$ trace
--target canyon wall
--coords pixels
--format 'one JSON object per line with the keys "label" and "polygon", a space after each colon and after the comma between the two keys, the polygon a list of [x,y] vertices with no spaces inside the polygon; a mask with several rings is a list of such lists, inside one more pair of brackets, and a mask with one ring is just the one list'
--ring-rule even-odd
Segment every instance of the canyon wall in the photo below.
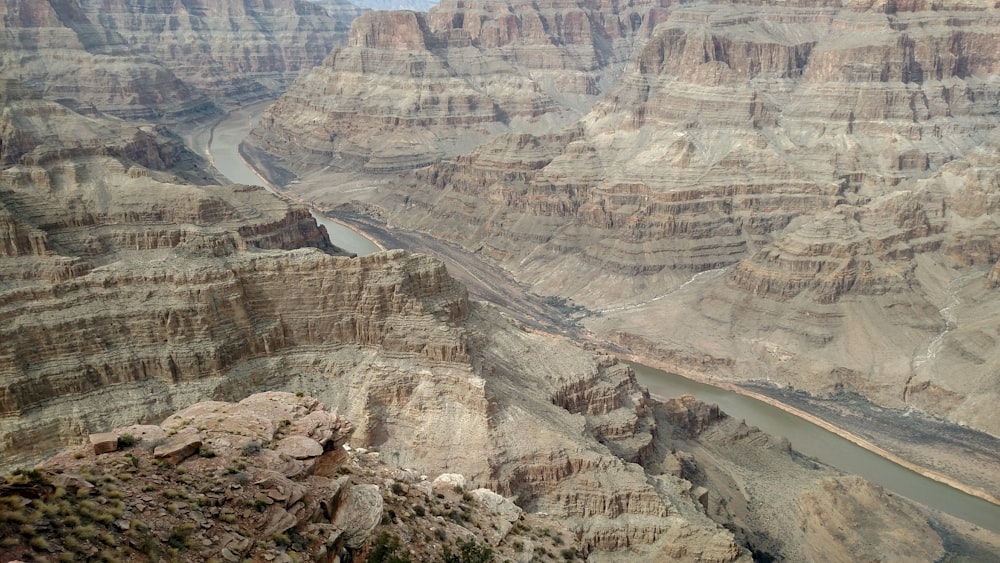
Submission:
{"label": "canyon wall", "polygon": [[350,21],[362,11],[346,2],[329,2],[329,10],[307,1],[257,2],[201,2],[167,3],[107,0],[8,0],[0,6],[0,68],[7,90],[20,89],[22,94],[59,101],[80,112],[103,112],[120,118],[181,125],[218,116],[221,109],[277,97],[301,71],[319,63],[335,45],[343,44]]}
{"label": "canyon wall", "polygon": [[[991,268],[997,263],[996,222],[990,213],[996,182],[1000,89],[996,6],[960,3],[849,3],[793,4],[697,2],[660,8],[648,20],[648,39],[638,40],[622,75],[579,120],[545,133],[512,127],[457,156],[436,152],[431,165],[389,178],[359,174],[333,189],[321,172],[293,187],[308,198],[366,213],[395,226],[422,231],[456,243],[500,265],[539,294],[564,297],[590,310],[589,329],[677,368],[734,380],[757,380],[818,393],[857,392],[885,407],[914,408],[998,435],[1000,422],[988,406],[996,397]],[[507,48],[502,34],[474,34],[474,24],[450,20],[495,50]],[[316,151],[305,172],[330,163],[331,152]],[[325,99],[292,89],[299,108]],[[336,139],[342,129],[333,117],[323,128],[324,139]],[[272,113],[261,130],[281,131],[280,116]],[[305,145],[320,137],[304,128],[298,138]],[[443,6],[426,17],[429,23],[447,13]]]}
{"label": "canyon wall", "polygon": [[187,83],[222,106],[231,107],[275,97],[286,89],[300,72],[320,62],[335,45],[343,44],[350,21],[362,11],[347,2],[329,2],[323,5],[301,0],[286,0],[275,2],[244,0],[233,2],[214,0],[178,3],[138,2],[134,0],[81,0],[81,8],[91,21],[118,35],[138,53],[151,56]]}
{"label": "canyon wall", "polygon": [[270,154],[269,165],[297,174],[330,166],[333,171],[384,174],[420,167],[462,153],[493,136],[511,130],[546,131],[570,121],[585,111],[621,69],[631,48],[646,35],[667,2],[643,2],[631,5],[579,3],[505,1],[480,3],[443,2],[425,14],[417,12],[367,12],[353,23],[347,47],[337,48],[322,64],[299,79],[275,105],[269,108],[248,139],[250,152]]}
{"label": "canyon wall", "polygon": [[3,78],[5,91],[20,90],[19,97],[34,96],[65,103],[84,113],[98,111],[125,119],[173,122],[192,121],[218,114],[218,108],[206,97],[195,90],[154,57],[137,53],[121,36],[91,19],[76,0],[6,0],[0,6],[0,74]]}

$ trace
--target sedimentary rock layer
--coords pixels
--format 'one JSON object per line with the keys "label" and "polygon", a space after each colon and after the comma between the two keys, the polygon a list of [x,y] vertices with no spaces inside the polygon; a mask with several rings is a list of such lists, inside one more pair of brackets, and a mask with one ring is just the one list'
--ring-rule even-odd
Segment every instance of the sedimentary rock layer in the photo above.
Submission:
{"label": "sedimentary rock layer", "polygon": [[985,405],[996,387],[990,319],[995,283],[986,271],[997,263],[996,222],[990,212],[997,180],[995,154],[1000,143],[1000,56],[995,48],[1000,12],[994,6],[957,4],[841,3],[781,5],[701,2],[668,8],[647,42],[640,42],[625,73],[580,120],[554,133],[497,135],[467,152],[390,181],[348,184],[342,192],[305,179],[299,189],[328,203],[343,203],[392,223],[454,241],[498,263],[541,294],[564,296],[603,315],[588,326],[625,342],[633,335],[652,343],[663,361],[729,378],[760,378],[815,391],[855,390],[885,406],[920,408],[997,434],[1000,422]]}
{"label": "sedimentary rock layer", "polygon": [[519,2],[441,3],[427,14],[411,12],[368,12],[353,22],[348,45],[333,52],[320,66],[299,80],[277,104],[268,110],[248,140],[252,148],[279,157],[274,164],[298,174],[330,165],[336,170],[388,173],[420,167],[466,151],[491,136],[514,127],[529,131],[543,131],[568,121],[589,106],[605,86],[604,76],[619,71],[631,46],[650,31],[650,24],[662,10],[658,1],[604,9],[584,3]]}
{"label": "sedimentary rock layer", "polygon": [[32,95],[69,104],[84,112],[98,110],[121,118],[173,122],[194,120],[217,114],[218,110],[210,100],[193,89],[154,57],[137,52],[123,37],[94,20],[77,1],[10,0],[0,4],[0,69],[5,91],[20,90],[19,96]]}
{"label": "sedimentary rock layer", "polygon": [[222,106],[233,106],[274,97],[285,89],[300,72],[320,62],[335,45],[343,44],[350,21],[362,11],[346,2],[328,2],[325,7],[303,0],[285,0],[274,2],[243,0],[236,2],[210,0],[195,2],[159,4],[152,2],[81,0],[81,7],[88,18],[110,32],[117,34],[138,53],[151,56],[187,83]]}

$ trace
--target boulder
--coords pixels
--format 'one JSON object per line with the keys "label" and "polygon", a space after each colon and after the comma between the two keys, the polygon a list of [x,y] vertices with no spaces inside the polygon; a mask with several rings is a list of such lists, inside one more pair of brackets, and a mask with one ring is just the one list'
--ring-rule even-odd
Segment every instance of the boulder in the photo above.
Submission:
{"label": "boulder", "polygon": [[166,442],[154,449],[154,458],[164,460],[176,465],[197,452],[198,452],[202,445],[202,440],[198,435],[192,434],[182,434],[168,438]]}
{"label": "boulder", "polygon": [[324,451],[323,446],[315,440],[306,436],[297,435],[287,437],[279,441],[275,448],[278,453],[287,455],[295,459],[307,459],[320,456]]}
{"label": "boulder", "polygon": [[434,490],[448,490],[458,488],[464,490],[466,487],[466,480],[464,476],[460,474],[450,473],[442,474],[435,478],[432,485]]}
{"label": "boulder", "polygon": [[510,500],[488,489],[482,488],[471,491],[471,495],[482,505],[497,516],[493,521],[496,526],[496,536],[492,538],[492,544],[497,545],[504,538],[516,522],[521,518],[522,510]]}
{"label": "boulder", "polygon": [[344,531],[344,535],[347,546],[353,548],[361,547],[381,520],[383,509],[383,500],[378,486],[370,484],[350,486],[339,500],[332,523]]}
{"label": "boulder", "polygon": [[95,455],[100,455],[106,453],[113,452],[118,449],[117,442],[118,436],[114,433],[96,433],[90,435],[90,441],[93,447]]}

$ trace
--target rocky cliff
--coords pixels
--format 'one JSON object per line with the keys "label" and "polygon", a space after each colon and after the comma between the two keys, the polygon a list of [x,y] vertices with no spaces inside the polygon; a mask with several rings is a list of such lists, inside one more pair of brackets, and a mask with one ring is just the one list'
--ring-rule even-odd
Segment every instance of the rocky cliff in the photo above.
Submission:
{"label": "rocky cliff", "polygon": [[567,122],[589,107],[608,83],[608,76],[619,72],[632,45],[647,35],[662,8],[660,1],[602,7],[585,3],[503,1],[483,3],[444,2],[428,12],[368,12],[354,21],[347,46],[334,51],[321,65],[300,79],[264,116],[247,141],[252,151],[278,157],[268,163],[298,174],[330,166],[341,172],[389,173],[419,167],[464,152],[495,135],[512,130],[545,131]]}
{"label": "rocky cliff", "polygon": [[[353,424],[302,393],[264,392],[236,402],[207,401],[191,405],[155,425],[132,425],[89,436],[88,444],[65,451],[34,470],[19,470],[0,481],[0,529],[7,540],[0,544],[0,557],[27,559],[58,554],[60,558],[167,557],[195,560],[252,558],[321,561],[395,557],[405,561],[435,561],[457,552],[478,561],[550,559],[599,560],[751,561],[750,554],[734,545],[731,529],[752,548],[754,560],[777,557],[806,561],[887,556],[903,561],[986,555],[999,539],[959,532],[950,521],[923,511],[856,478],[842,476],[797,457],[783,444],[688,396],[662,403],[647,402],[657,421],[656,444],[647,454],[647,476],[657,492],[625,497],[612,519],[600,515],[613,507],[593,508],[589,518],[523,509],[526,504],[554,502],[563,510],[601,491],[572,473],[587,469],[550,467],[543,478],[555,484],[565,480],[574,484],[571,498],[557,489],[513,500],[455,472],[429,477],[416,468],[387,463],[386,452],[358,447]],[[660,516],[637,516],[659,505]],[[765,476],[780,470],[780,482]],[[715,527],[707,514],[730,529]],[[549,413],[565,407],[551,404]],[[604,411],[597,401],[589,408]]]}
{"label": "rocky cliff", "polygon": [[92,19],[76,0],[7,0],[0,5],[0,69],[5,91],[20,90],[19,96],[35,96],[70,104],[81,111],[101,111],[120,118],[172,122],[190,121],[217,114],[218,110],[209,99],[195,91],[155,58],[138,53],[118,34]]}
{"label": "rocky cliff", "polygon": [[112,33],[118,34],[135,52],[152,57],[187,83],[220,105],[233,106],[275,97],[285,89],[300,72],[320,62],[335,45],[343,44],[350,21],[362,11],[346,2],[328,2],[326,7],[303,0],[287,0],[276,2],[249,0],[234,2],[209,0],[196,2],[165,3],[125,0],[83,0],[80,5],[88,18]]}
{"label": "rocky cliff", "polygon": [[[820,393],[855,390],[883,406],[918,409],[998,435],[1000,424],[989,407],[996,387],[991,323],[996,224],[989,212],[996,183],[1000,91],[996,48],[999,10],[987,4],[855,3],[786,4],[696,2],[667,8],[647,23],[659,23],[637,47],[623,76],[577,122],[547,134],[515,131],[493,137],[467,152],[391,180],[369,178],[331,190],[321,174],[295,187],[308,197],[349,206],[397,226],[419,230],[458,243],[499,264],[540,294],[567,297],[595,313],[586,326],[623,344],[647,342],[637,348],[677,367],[731,379],[759,379]],[[484,32],[479,42],[504,49],[504,41]],[[297,94],[300,108],[318,98]]]}
{"label": "rocky cliff", "polygon": [[[91,436],[92,450],[63,455],[51,465],[80,478],[54,485],[55,475],[16,477],[4,484],[3,530],[25,540],[3,545],[4,553],[63,552],[93,557],[108,545],[157,550],[302,551],[319,560],[334,551],[379,549],[375,525],[423,546],[414,553],[429,556],[471,531],[517,559],[566,550],[564,557],[750,561],[749,539],[786,533],[785,529],[742,519],[738,536],[725,528],[735,517],[709,514],[706,493],[681,473],[676,440],[693,442],[724,418],[716,409],[710,418],[688,404],[662,407],[638,386],[630,369],[608,356],[584,351],[566,339],[529,332],[488,305],[472,302],[437,260],[396,250],[358,259],[339,256],[306,213],[256,188],[215,184],[201,160],[159,129],[77,114],[64,106],[39,100],[9,100],[2,124],[3,275],[0,284],[0,312],[5,320],[0,351],[1,446],[7,464],[21,465],[92,434],[123,425],[156,421],[181,408],[157,427],[133,427],[109,436]],[[377,450],[379,460],[402,471],[381,466],[366,453],[345,471],[374,481],[333,479],[345,462],[338,450],[346,425],[323,411],[315,400],[286,393],[227,403],[270,388],[315,396],[353,424],[352,445]],[[418,509],[447,516],[441,536],[419,526],[394,527]],[[872,527],[894,536],[925,532],[920,514],[895,522],[873,521]],[[425,492],[418,472],[463,474],[469,491],[450,476],[439,492]],[[803,473],[803,494],[832,473],[793,460],[781,462]],[[149,441],[153,451],[113,451],[123,433]],[[944,551],[934,535],[912,549],[931,558]],[[78,503],[60,504],[57,487],[72,488]],[[842,532],[847,547],[864,541],[861,531]],[[85,503],[89,483],[106,502]],[[384,521],[368,509],[380,500],[387,507]],[[110,518],[95,511],[96,503],[114,512]],[[22,497],[44,501],[26,510]],[[505,507],[505,524],[492,512]],[[743,497],[749,507],[765,497]],[[55,511],[39,522],[51,500]],[[835,498],[855,498],[851,488]]]}

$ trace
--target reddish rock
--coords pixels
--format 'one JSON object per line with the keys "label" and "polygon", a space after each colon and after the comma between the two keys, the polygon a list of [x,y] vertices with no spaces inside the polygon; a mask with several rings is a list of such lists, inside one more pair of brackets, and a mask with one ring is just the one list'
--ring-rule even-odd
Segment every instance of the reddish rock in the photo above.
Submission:
{"label": "reddish rock", "polygon": [[117,443],[118,437],[115,433],[96,433],[90,435],[90,442],[93,446],[94,454],[97,455],[116,451],[118,447]]}

